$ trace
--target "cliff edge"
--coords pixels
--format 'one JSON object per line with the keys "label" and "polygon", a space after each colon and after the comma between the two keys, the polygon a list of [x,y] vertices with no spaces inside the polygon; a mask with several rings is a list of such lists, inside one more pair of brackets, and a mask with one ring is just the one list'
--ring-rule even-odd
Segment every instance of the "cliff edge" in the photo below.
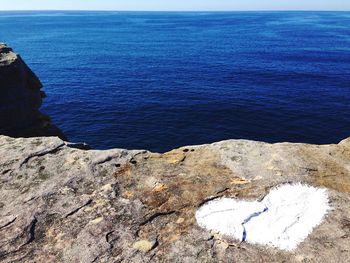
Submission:
{"label": "cliff edge", "polygon": [[39,111],[45,94],[41,89],[42,85],[40,81],[18,54],[14,53],[12,49],[4,44],[0,44],[0,134],[18,137],[51,136],[58,136],[63,139],[66,139],[62,132],[53,124],[48,116],[43,114]]}

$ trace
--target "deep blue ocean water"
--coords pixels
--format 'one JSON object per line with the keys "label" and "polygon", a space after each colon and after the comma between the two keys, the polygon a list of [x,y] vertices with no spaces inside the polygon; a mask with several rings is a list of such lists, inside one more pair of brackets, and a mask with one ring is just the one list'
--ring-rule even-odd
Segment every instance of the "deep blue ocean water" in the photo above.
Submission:
{"label": "deep blue ocean water", "polygon": [[115,148],[148,149],[154,151],[165,151],[183,145],[208,143],[225,139],[241,138],[272,142],[336,143],[350,135],[350,12],[287,12],[177,13],[111,12],[0,12],[0,41],[7,43],[17,51],[42,80],[48,97],[42,108],[73,142],[83,141],[98,149]]}

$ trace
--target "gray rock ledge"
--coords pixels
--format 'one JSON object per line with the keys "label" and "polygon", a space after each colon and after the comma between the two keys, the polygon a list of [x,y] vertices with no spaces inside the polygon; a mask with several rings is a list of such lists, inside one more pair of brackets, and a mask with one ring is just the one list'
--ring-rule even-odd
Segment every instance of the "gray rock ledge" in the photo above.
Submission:
{"label": "gray rock ledge", "polygon": [[[140,150],[131,151],[120,149],[100,151],[78,149],[56,137],[14,138],[0,135],[0,262],[347,262],[350,256],[350,138],[334,145],[319,145],[284,143],[274,144],[243,140],[229,140],[207,145],[185,147],[161,154]],[[272,248],[237,242],[215,233],[211,233],[199,228],[193,216],[198,207],[209,200],[222,196],[250,200],[262,198],[273,186],[288,182],[303,182],[314,186],[328,188],[332,210],[323,221],[295,251],[287,252]]]}

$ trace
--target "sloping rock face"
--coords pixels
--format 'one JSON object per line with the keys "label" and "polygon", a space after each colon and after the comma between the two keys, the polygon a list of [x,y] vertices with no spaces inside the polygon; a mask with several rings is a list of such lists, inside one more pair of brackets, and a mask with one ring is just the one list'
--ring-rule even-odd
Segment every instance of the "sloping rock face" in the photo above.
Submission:
{"label": "sloping rock face", "polygon": [[[164,154],[153,153],[146,151],[131,151],[119,149],[101,151],[77,149],[77,145],[70,144],[57,138],[42,138],[16,139],[0,135],[0,262],[347,262],[350,256],[350,138],[336,145],[316,145],[283,143],[273,144],[241,140],[232,140],[206,145],[180,148]],[[245,200],[261,199],[276,185],[291,182],[302,182],[313,186],[327,188],[332,209],[321,224],[295,250],[287,252],[275,248],[242,243],[200,228],[195,221],[195,211],[209,200],[224,196]]]}
{"label": "sloping rock face", "polygon": [[40,81],[25,63],[20,56],[14,53],[12,49],[5,45],[0,43],[0,134],[17,137],[22,136],[26,137],[35,136],[59,136],[64,139],[64,136],[60,130],[52,124],[49,117],[39,112],[39,109],[42,103],[42,99],[45,94],[41,91],[42,85]]}

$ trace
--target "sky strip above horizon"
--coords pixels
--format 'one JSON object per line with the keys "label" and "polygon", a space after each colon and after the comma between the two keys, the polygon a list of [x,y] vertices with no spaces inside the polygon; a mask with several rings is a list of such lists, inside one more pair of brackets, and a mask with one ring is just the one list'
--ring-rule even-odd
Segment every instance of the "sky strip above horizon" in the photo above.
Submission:
{"label": "sky strip above horizon", "polygon": [[350,11],[350,0],[219,0],[132,0],[48,0],[0,0],[0,10],[108,10],[143,11],[224,11],[247,10],[319,10]]}

